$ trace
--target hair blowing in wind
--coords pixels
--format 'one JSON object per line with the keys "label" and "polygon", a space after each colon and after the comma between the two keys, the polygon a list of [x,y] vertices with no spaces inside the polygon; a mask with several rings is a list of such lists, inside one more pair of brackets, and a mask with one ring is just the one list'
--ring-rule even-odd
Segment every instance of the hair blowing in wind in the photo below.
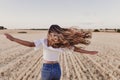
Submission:
{"label": "hair blowing in wind", "polygon": [[92,34],[91,31],[86,31],[81,29],[73,28],[61,28],[60,26],[56,25],[51,25],[51,27],[49,29],[48,34],[53,33],[57,34],[57,36],[59,41],[60,42],[50,46],[55,47],[60,47],[64,48],[65,47],[74,46],[78,44],[90,45],[88,44],[90,44],[90,40],[88,39],[92,38]]}

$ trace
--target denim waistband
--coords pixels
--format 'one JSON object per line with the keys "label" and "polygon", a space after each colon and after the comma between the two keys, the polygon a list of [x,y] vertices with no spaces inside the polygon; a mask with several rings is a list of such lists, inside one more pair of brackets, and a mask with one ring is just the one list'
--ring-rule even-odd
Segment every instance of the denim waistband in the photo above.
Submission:
{"label": "denim waistband", "polygon": [[47,67],[54,66],[59,66],[59,63],[55,63],[51,64],[47,63],[43,63],[43,66],[49,66]]}

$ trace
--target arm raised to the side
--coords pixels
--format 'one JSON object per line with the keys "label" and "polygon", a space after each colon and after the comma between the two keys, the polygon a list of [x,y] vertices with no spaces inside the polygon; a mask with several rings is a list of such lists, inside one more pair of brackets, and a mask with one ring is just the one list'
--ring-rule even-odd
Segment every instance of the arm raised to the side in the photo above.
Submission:
{"label": "arm raised to the side", "polygon": [[74,47],[74,51],[77,52],[84,53],[85,54],[89,54],[93,55],[98,53],[98,51],[91,51],[85,50],[80,48]]}
{"label": "arm raised to the side", "polygon": [[7,37],[6,38],[10,40],[18,43],[25,46],[30,47],[35,47],[35,46],[34,42],[27,41],[16,38],[11,35],[7,33],[3,34]]}

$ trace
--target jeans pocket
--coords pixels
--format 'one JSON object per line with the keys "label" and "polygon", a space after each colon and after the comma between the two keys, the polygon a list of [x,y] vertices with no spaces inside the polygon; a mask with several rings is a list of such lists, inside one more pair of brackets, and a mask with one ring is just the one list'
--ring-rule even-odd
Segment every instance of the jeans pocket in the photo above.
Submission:
{"label": "jeans pocket", "polygon": [[51,72],[51,68],[47,65],[43,65],[41,72],[41,76],[42,80],[50,80]]}
{"label": "jeans pocket", "polygon": [[60,80],[61,74],[61,69],[58,65],[54,70],[55,79]]}
{"label": "jeans pocket", "polygon": [[51,71],[47,70],[42,70],[41,75],[42,80],[50,80],[51,75]]}

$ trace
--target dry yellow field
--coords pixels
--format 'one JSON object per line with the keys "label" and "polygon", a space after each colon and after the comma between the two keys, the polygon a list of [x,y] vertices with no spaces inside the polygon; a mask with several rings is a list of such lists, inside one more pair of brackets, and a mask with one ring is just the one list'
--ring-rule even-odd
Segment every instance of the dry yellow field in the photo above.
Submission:
{"label": "dry yellow field", "polygon": [[[61,54],[60,57],[60,64],[62,69],[62,73],[61,80],[120,80],[120,33],[105,33],[101,32],[97,33],[93,33],[93,37],[91,40],[91,44],[85,48],[88,50],[96,50],[100,52],[96,55],[92,55],[79,53],[65,54]],[[18,34],[19,30],[13,30],[7,31],[9,30],[2,30],[4,31],[0,31],[0,80],[40,80],[41,76],[40,76],[42,64],[42,50],[40,49],[36,51],[32,48],[26,47],[18,44],[14,42],[12,42],[5,38],[6,37],[2,34],[6,32],[7,32],[12,34],[13,36],[24,40],[33,41],[38,39],[43,38],[46,36],[46,31],[31,31],[29,30],[27,34]]]}

